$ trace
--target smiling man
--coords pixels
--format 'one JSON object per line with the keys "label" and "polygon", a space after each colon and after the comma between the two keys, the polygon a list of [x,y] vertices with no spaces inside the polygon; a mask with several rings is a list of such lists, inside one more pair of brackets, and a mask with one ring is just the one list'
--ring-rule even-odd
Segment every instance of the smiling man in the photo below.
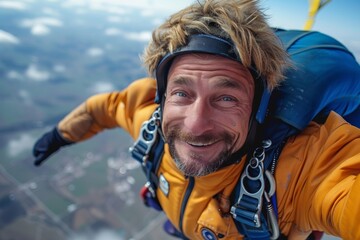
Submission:
{"label": "smiling man", "polygon": [[[360,130],[346,122],[343,118],[334,112],[330,112],[323,121],[313,121],[301,132],[287,138],[276,146],[264,136],[267,131],[258,119],[265,116],[270,91],[277,87],[284,78],[283,73],[291,64],[286,53],[274,32],[268,25],[255,0],[207,0],[197,2],[173,15],[153,32],[153,37],[143,56],[144,64],[155,78],[146,78],[135,81],[122,91],[96,95],[90,98],[67,116],[51,131],[42,136],[34,147],[35,164],[39,165],[60,147],[87,139],[106,128],[122,127],[136,140],[131,150],[132,156],[142,164],[148,179],[143,194],[146,204],[164,211],[169,220],[164,227],[172,235],[185,239],[276,239],[278,238],[305,239],[315,230],[322,231],[348,239],[360,239],[360,229],[358,225],[360,186]],[[277,131],[269,137],[279,137]],[[275,125],[266,125],[273,130]]]}
{"label": "smiling man", "polygon": [[170,68],[168,76],[166,95],[164,106],[163,130],[165,138],[169,146],[171,155],[174,159],[179,169],[187,176],[204,176],[217,170],[224,164],[231,154],[240,149],[246,140],[252,107],[252,102],[254,91],[254,85],[250,71],[242,66],[239,62],[219,56],[199,53],[201,54],[187,54],[176,58]]}

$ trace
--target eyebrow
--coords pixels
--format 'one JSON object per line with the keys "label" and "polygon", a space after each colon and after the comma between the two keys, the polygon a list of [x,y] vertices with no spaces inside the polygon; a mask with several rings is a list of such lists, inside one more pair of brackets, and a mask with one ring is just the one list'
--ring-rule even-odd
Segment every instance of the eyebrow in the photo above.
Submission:
{"label": "eyebrow", "polygon": [[[245,87],[243,83],[229,78],[222,78],[218,80],[217,81],[214,86],[214,88],[228,88],[240,90],[244,89]],[[190,86],[194,83],[191,80],[185,77],[180,76],[173,79],[172,83],[176,85],[181,85]]]}
{"label": "eyebrow", "polygon": [[188,79],[184,77],[179,76],[181,77],[176,77],[172,82],[173,84],[178,85],[185,85],[189,86],[192,85],[192,81],[191,81]]}
{"label": "eyebrow", "polygon": [[218,88],[229,88],[240,89],[238,90],[244,89],[244,84],[238,81],[227,78],[223,78],[216,82],[215,87]]}

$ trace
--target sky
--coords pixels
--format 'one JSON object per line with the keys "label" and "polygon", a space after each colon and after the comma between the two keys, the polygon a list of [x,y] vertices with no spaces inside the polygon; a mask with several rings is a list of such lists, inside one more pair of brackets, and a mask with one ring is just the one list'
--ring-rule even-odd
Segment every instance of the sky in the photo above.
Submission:
{"label": "sky", "polygon": [[[329,35],[337,39],[350,49],[356,57],[358,62],[360,62],[360,0],[332,0],[320,10],[317,15],[312,30],[319,31]],[[264,10],[268,18],[270,25],[277,27],[288,29],[303,29],[304,26],[307,19],[309,4],[309,0],[260,0],[260,5]],[[182,0],[182,6],[185,6],[193,2],[192,0]]]}
{"label": "sky", "polygon": [[[353,52],[356,57],[358,62],[360,62],[360,32],[359,28],[360,22],[360,0],[332,0],[320,10],[317,15],[312,30],[320,31],[335,38],[341,42]],[[269,17],[269,21],[272,25],[292,29],[297,28],[302,29],[306,21],[308,12],[308,0],[290,0],[286,1],[274,0],[261,0],[262,4],[268,9],[266,12]]]}
{"label": "sky", "polygon": [[[127,7],[135,7],[139,9],[139,14],[153,16],[154,21],[154,25],[161,23],[164,18],[186,6],[194,2],[194,0],[92,0],[0,0],[0,8],[9,8],[21,10],[29,7],[35,1],[39,2],[44,1],[60,3],[62,7],[81,7],[86,6],[87,10],[92,11],[101,10],[106,11],[113,15],[121,15]],[[316,17],[313,30],[320,31],[336,38],[352,51],[357,58],[358,62],[360,61],[360,31],[358,26],[360,25],[360,0],[331,0],[325,7],[321,9]],[[309,0],[259,0],[260,5],[265,11],[268,17],[268,21],[272,26],[290,29],[302,29],[307,19]],[[49,30],[49,26],[56,27],[61,27],[59,22],[53,19],[42,19],[42,24],[38,24],[36,28],[32,28],[33,33],[38,35],[47,34]],[[18,39],[10,34],[0,29],[0,41],[12,42],[14,44],[18,44]],[[140,38],[146,42],[150,37],[150,33],[140,33],[143,35],[137,35],[133,38]],[[108,34],[119,34],[113,29],[109,29]],[[50,16],[53,9],[43,9]],[[22,23],[26,25],[35,24],[32,22]]]}

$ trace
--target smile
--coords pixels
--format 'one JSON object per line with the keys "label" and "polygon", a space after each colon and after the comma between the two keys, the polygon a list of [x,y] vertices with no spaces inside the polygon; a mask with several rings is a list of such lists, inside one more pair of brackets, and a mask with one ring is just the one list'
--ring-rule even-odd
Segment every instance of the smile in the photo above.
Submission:
{"label": "smile", "polygon": [[196,147],[207,147],[212,145],[216,143],[218,141],[213,141],[211,142],[203,143],[199,142],[201,143],[197,142],[185,142],[191,146]]}

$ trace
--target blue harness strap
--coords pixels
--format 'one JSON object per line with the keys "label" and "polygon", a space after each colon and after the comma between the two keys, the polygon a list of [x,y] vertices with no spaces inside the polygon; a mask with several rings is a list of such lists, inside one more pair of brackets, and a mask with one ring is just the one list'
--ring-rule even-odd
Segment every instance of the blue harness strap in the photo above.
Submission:
{"label": "blue harness strap", "polygon": [[162,210],[162,209],[156,198],[156,190],[159,184],[158,178],[156,174],[161,161],[164,150],[164,142],[159,131],[161,114],[159,106],[154,112],[149,120],[145,121],[142,125],[138,138],[133,145],[129,150],[131,154],[134,159],[141,163],[144,172],[146,176],[147,180],[144,187],[141,192],[145,205],[152,207],[157,210]]}

